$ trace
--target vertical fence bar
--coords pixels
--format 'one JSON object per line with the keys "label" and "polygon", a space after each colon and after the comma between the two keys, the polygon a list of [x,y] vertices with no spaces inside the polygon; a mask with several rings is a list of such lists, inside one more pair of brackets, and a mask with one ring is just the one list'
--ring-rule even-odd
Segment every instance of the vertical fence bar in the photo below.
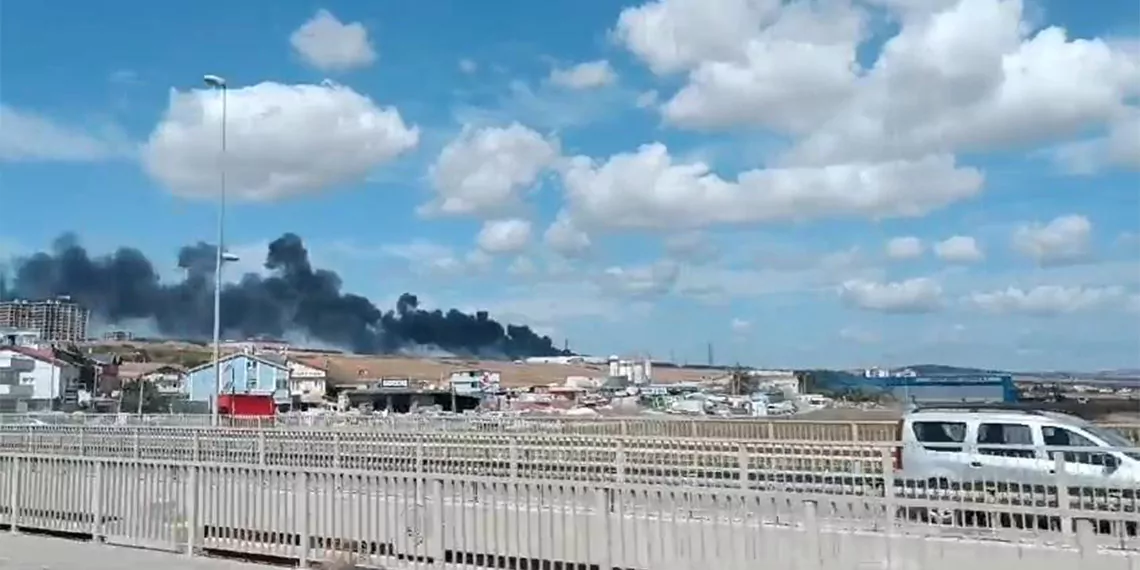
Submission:
{"label": "vertical fence bar", "polygon": [[9,518],[10,532],[14,533],[18,533],[21,516],[21,505],[22,483],[23,459],[19,457],[13,457],[11,463],[11,474],[9,482],[10,485],[8,502],[9,506]]}
{"label": "vertical fence bar", "polygon": [[185,514],[186,538],[185,550],[184,554],[189,557],[195,556],[198,549],[198,534],[201,527],[200,500],[200,487],[202,483],[202,476],[199,465],[191,464],[186,469],[186,474],[187,481],[185,502],[183,506]]}
{"label": "vertical fence bar", "polygon": [[[298,567],[308,569],[311,543],[310,531],[311,525],[309,507],[309,476],[307,472],[300,471],[294,473],[294,488],[295,514],[293,524],[297,526],[297,531],[299,548],[298,557]],[[322,509],[321,516],[325,513]]]}
{"label": "vertical fence bar", "polygon": [[104,531],[103,526],[105,515],[104,497],[105,493],[105,483],[104,476],[105,464],[103,460],[94,460],[93,464],[88,464],[94,471],[94,475],[92,485],[91,527],[90,531],[95,542],[102,542],[104,537]]}

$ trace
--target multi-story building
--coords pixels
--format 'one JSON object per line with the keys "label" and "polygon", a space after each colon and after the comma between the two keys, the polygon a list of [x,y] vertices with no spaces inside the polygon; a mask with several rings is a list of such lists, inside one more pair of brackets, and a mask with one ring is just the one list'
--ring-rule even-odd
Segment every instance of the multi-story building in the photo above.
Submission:
{"label": "multi-story building", "polygon": [[[19,398],[26,400],[29,410],[74,410],[78,403],[80,371],[78,367],[62,359],[52,350],[41,350],[12,346],[0,347],[0,369],[19,369],[15,375],[9,372],[4,380],[6,386],[20,386]],[[5,392],[14,392],[10,387]]]}
{"label": "multi-story building", "polygon": [[19,300],[0,302],[0,330],[5,328],[36,331],[43,342],[78,342],[86,339],[89,311],[66,296],[54,299],[42,301]]}

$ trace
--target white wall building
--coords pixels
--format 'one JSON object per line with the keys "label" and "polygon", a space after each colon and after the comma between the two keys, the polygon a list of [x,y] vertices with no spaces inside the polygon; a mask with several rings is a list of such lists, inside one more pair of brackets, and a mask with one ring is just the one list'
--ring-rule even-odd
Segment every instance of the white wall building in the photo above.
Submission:
{"label": "white wall building", "polygon": [[0,365],[0,409],[7,411],[22,411],[19,404],[32,398],[33,392],[33,386],[21,384],[21,374],[31,372],[34,368],[35,364],[33,360],[24,358],[12,358],[4,365]]}
{"label": "white wall building", "polygon": [[294,359],[288,359],[287,364],[289,371],[289,389],[291,397],[304,403],[319,403],[323,401],[328,391],[328,376],[327,371],[310,364]]}
{"label": "white wall building", "polygon": [[804,387],[796,376],[794,371],[782,370],[760,369],[754,369],[747,372],[749,376],[755,378],[760,388],[769,391],[778,391],[788,396],[798,394],[804,391]]}
{"label": "white wall building", "polygon": [[31,387],[31,403],[34,407],[55,409],[61,405],[76,404],[79,384],[79,368],[53,357],[48,352],[16,347],[0,347],[0,368],[18,367],[28,360],[33,361],[32,370],[18,373],[19,386]]}
{"label": "white wall building", "polygon": [[469,370],[451,373],[447,385],[457,394],[475,394],[487,392],[499,392],[501,375],[497,372],[480,370]]}

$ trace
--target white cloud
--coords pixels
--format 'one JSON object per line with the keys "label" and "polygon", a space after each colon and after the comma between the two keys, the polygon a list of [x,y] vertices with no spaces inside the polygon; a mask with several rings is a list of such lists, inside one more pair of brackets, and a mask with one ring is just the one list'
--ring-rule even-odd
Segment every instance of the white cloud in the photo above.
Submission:
{"label": "white cloud", "polygon": [[532,225],[528,220],[514,218],[510,219],[492,220],[485,223],[477,236],[477,244],[482,251],[493,255],[509,253],[516,253],[526,248],[531,239]]}
{"label": "white cloud", "polygon": [[488,216],[511,212],[520,206],[523,192],[531,188],[559,156],[559,143],[517,123],[504,127],[466,128],[442,150],[430,172],[430,178],[437,196],[420,210],[428,214]]}
{"label": "white cloud", "polygon": [[657,105],[659,98],[659,93],[655,90],[649,90],[639,94],[635,100],[635,106],[639,108],[648,108]]}
{"label": "white cloud", "polygon": [[[253,201],[267,201],[317,192],[333,186],[363,180],[372,170],[392,161],[419,143],[419,128],[407,126],[396,108],[378,106],[371,99],[346,87],[326,82],[320,85],[287,85],[269,82],[247,87],[227,90],[227,144],[226,167],[228,190],[233,197]],[[149,174],[177,195],[188,197],[213,197],[218,193],[222,118],[222,95],[215,90],[172,91],[164,117],[154,130],[143,150],[144,165]]]}
{"label": "white cloud", "polygon": [[940,308],[942,300],[942,288],[938,283],[928,278],[915,278],[899,282],[882,283],[863,280],[850,280],[843,283],[839,290],[841,298],[850,305],[862,309],[887,313],[917,313],[930,312]]}
{"label": "white cloud", "polygon": [[1043,266],[1052,266],[1076,263],[1089,259],[1092,223],[1084,216],[1072,214],[1059,217],[1044,225],[1037,223],[1020,225],[1013,233],[1012,244],[1014,250]]}
{"label": "white cloud", "polygon": [[677,288],[680,293],[709,302],[720,302],[733,298],[754,298],[768,295],[824,291],[831,292],[843,282],[854,279],[871,280],[882,278],[882,271],[868,262],[858,249],[839,250],[822,254],[797,248],[772,251],[765,251],[756,256],[756,268],[718,265],[703,265],[691,271],[683,271],[679,278]]}
{"label": "white cloud", "polygon": [[478,64],[473,60],[468,58],[460,59],[458,64],[460,71],[466,74],[472,74],[478,71]]}
{"label": "white cloud", "polygon": [[299,56],[309,65],[323,71],[345,71],[370,65],[376,60],[377,55],[369,39],[368,30],[360,22],[343,23],[329,11],[321,9],[290,35],[290,44]]}
{"label": "white cloud", "polygon": [[710,242],[705,234],[698,231],[688,231],[668,236],[664,241],[664,248],[670,257],[686,261],[692,264],[702,264],[711,262],[717,259],[720,253],[716,245]]}
{"label": "white cloud", "polygon": [[733,332],[739,334],[747,333],[752,328],[752,322],[739,318],[733,318],[730,322],[730,327]]}
{"label": "white cloud", "polygon": [[89,162],[128,157],[133,154],[135,146],[121,129],[108,124],[96,129],[83,129],[66,126],[37,113],[0,104],[0,161],[23,162]]}
{"label": "white cloud", "polygon": [[1132,294],[1127,299],[1125,307],[1128,312],[1135,313],[1140,313],[1140,294]]}
{"label": "white cloud", "polygon": [[585,253],[592,245],[591,240],[587,234],[579,229],[569,217],[559,215],[544,233],[544,240],[548,247],[561,255],[573,257]]}
{"label": "white cloud", "polygon": [[840,164],[817,168],[760,169],[742,172],[732,181],[716,176],[705,163],[675,163],[663,143],[642,145],[636,152],[617,154],[600,163],[585,157],[575,157],[562,172],[567,204],[576,221],[610,228],[693,228],[717,224],[739,224],[769,221],[848,217],[882,218],[919,216],[980,192],[983,176],[975,169],[957,167],[951,157],[933,156],[914,161]]}
{"label": "white cloud", "polygon": [[623,267],[619,266],[613,266],[605,269],[600,276],[598,281],[603,290],[619,295],[637,297],[651,297],[665,294],[672,290],[677,283],[680,272],[680,267],[677,263],[667,260],[662,260],[655,263]]}
{"label": "white cloud", "polygon": [[617,76],[607,59],[588,62],[580,63],[569,68],[556,68],[552,70],[548,80],[552,83],[565,88],[581,90],[598,88],[610,85],[616,82]]}
{"label": "white cloud", "polygon": [[657,0],[621,11],[614,35],[656,74],[688,73],[686,84],[661,107],[666,119],[678,125],[703,129],[754,127],[802,138],[788,155],[788,162],[814,164],[908,158],[959,151],[982,151],[1011,146],[1045,144],[1081,134],[1120,115],[1126,101],[1140,93],[1140,59],[1134,50],[1099,39],[1069,39],[1062,28],[1034,26],[1019,0],[968,0],[924,2],[881,0],[899,23],[898,33],[886,41],[870,66],[862,68],[856,56],[869,37],[871,13],[855,2],[786,2],[743,0]]}
{"label": "white cloud", "polygon": [[907,236],[903,237],[897,237],[888,241],[886,245],[886,251],[889,258],[902,260],[920,258],[924,251],[924,245],[920,239],[912,236]]}
{"label": "white cloud", "polygon": [[1059,146],[1053,152],[1054,158],[1063,169],[1074,174],[1093,174],[1105,169],[1115,167],[1131,170],[1140,170],[1140,108],[1133,107],[1112,123],[1106,135]]}
{"label": "white cloud", "polygon": [[933,249],[936,256],[945,261],[952,263],[972,263],[980,261],[984,258],[984,254],[973,237],[967,236],[953,236],[945,240],[934,245]]}
{"label": "white cloud", "polygon": [[422,239],[418,239],[406,243],[388,244],[381,249],[382,254],[402,260],[415,271],[424,275],[449,276],[485,271],[491,267],[491,258],[484,252],[476,250],[463,255],[456,252],[450,247]]}
{"label": "white cloud", "polygon": [[533,127],[557,131],[584,126],[618,114],[632,107],[636,95],[617,87],[596,91],[586,98],[579,90],[565,88],[544,80],[533,86],[524,81],[514,80],[509,83],[506,92],[489,104],[485,101],[474,104],[460,103],[454,111],[454,118],[458,123],[476,126],[497,126],[516,121]]}
{"label": "white cloud", "polygon": [[967,299],[983,311],[1001,314],[1017,313],[1035,316],[1055,316],[1099,307],[1122,300],[1124,291],[1118,287],[1070,287],[1047,285],[1042,285],[1027,290],[1013,287],[998,291],[974,293]]}

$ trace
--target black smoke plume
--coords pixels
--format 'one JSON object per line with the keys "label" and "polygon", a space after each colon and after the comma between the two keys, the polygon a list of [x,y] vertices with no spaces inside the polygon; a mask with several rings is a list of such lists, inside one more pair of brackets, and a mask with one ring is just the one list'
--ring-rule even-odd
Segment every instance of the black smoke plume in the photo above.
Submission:
{"label": "black smoke plume", "polygon": [[[359,353],[381,354],[428,347],[459,355],[517,357],[563,355],[547,336],[538,335],[527,326],[501,325],[482,310],[472,315],[453,309],[446,311],[422,309],[415,294],[401,294],[394,310],[382,311],[365,297],[341,291],[342,281],[334,271],[312,268],[302,238],[289,232],[269,244],[265,265],[269,275],[246,274],[238,283],[225,286],[222,293],[222,329],[229,336],[286,338],[295,333]],[[200,243],[180,248],[177,265],[186,272],[183,281],[174,284],[162,283],[151,262],[137,249],[125,247],[103,257],[91,257],[72,234],[57,238],[51,250],[15,260],[10,278],[0,277],[0,298],[42,299],[66,295],[85,306],[104,323],[123,323],[141,319],[152,320],[164,337],[203,340],[212,336],[215,245]]]}

